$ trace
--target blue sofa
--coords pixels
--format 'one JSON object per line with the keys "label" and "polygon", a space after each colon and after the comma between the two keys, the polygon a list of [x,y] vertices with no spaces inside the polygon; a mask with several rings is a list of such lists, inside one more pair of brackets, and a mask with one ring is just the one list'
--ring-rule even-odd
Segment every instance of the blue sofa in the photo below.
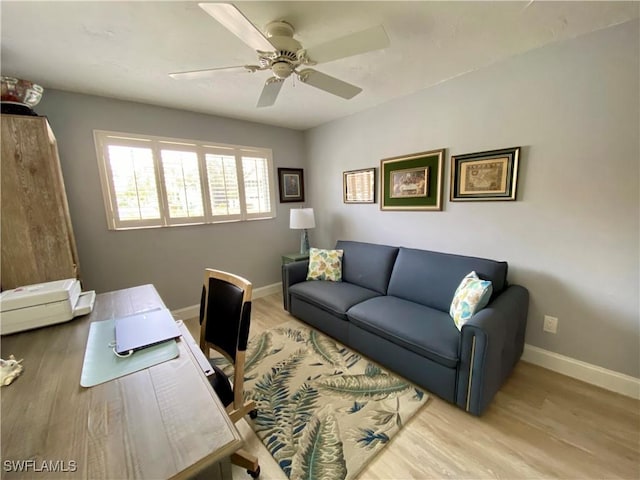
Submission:
{"label": "blue sofa", "polygon": [[[282,266],[284,308],[292,315],[416,383],[427,390],[475,415],[481,415],[513,369],[523,352],[529,297],[527,288],[507,283],[507,262],[414,249],[351,241],[338,241],[335,248],[343,250],[342,282],[306,281],[308,261],[291,262]],[[449,308],[460,281],[472,270],[482,279],[492,281],[493,291],[489,304],[477,313],[459,331],[449,314]]]}

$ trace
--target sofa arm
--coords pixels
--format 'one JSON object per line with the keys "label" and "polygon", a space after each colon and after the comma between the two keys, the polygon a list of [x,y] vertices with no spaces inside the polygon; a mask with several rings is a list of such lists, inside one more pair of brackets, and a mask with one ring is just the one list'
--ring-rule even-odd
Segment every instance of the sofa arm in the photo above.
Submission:
{"label": "sofa arm", "polygon": [[289,287],[297,283],[305,281],[308,269],[309,260],[302,260],[300,261],[292,262],[282,265],[282,277],[283,299],[283,305],[286,311],[290,311],[290,300]]}
{"label": "sofa arm", "polygon": [[478,312],[463,326],[460,347],[460,360],[456,393],[456,404],[474,415],[481,415],[510,374],[522,354],[524,347],[524,339],[528,312],[529,294],[527,289],[518,285],[511,285],[485,308]]}

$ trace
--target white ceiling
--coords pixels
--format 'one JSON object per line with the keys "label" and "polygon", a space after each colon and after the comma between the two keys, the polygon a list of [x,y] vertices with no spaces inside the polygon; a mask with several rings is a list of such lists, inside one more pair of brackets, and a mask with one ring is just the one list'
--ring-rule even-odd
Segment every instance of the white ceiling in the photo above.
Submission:
{"label": "white ceiling", "polygon": [[255,106],[269,72],[225,71],[208,80],[175,80],[166,75],[171,72],[257,63],[255,52],[192,2],[159,1],[97,2],[31,2],[2,0],[1,5],[1,74],[31,80],[48,88],[98,95],[253,121],[297,129],[307,129],[417,91],[532,49],[638,18],[640,9],[639,2],[501,2],[433,2],[429,1],[353,2],[234,2],[260,30],[272,20],[285,20],[296,28],[295,37],[307,48],[381,23],[392,41],[389,48],[318,65],[316,69],[363,88],[363,92],[348,101],[303,84],[291,77],[287,79],[274,106],[259,109]]}

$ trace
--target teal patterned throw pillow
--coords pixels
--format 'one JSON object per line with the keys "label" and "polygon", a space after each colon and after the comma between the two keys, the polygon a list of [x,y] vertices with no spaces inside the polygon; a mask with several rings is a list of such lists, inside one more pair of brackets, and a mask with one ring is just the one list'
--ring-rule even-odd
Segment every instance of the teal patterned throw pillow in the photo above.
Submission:
{"label": "teal patterned throw pillow", "polygon": [[467,276],[465,276],[456,290],[450,309],[450,316],[452,317],[457,328],[461,330],[463,325],[477,312],[486,306],[492,294],[492,281],[480,280],[475,271],[471,271]]}
{"label": "teal patterned throw pillow", "polygon": [[343,250],[326,250],[314,248],[310,248],[309,263],[307,276],[306,280],[322,280],[339,282],[342,281],[342,262]]}

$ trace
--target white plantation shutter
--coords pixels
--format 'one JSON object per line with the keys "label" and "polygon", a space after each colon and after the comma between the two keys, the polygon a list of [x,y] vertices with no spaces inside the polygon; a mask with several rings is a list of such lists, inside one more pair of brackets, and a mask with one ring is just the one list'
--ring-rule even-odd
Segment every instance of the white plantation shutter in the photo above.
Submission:
{"label": "white plantation shutter", "polygon": [[211,209],[213,217],[222,216],[239,216],[241,212],[240,197],[237,178],[236,161],[235,156],[209,153],[205,155]]}
{"label": "white plantation shutter", "polygon": [[269,175],[268,162],[266,158],[254,157],[242,157],[242,168],[243,172],[246,207],[248,216],[259,216],[272,210],[271,196],[269,182]]}
{"label": "white plantation shutter", "polygon": [[169,219],[204,219],[204,204],[200,178],[198,156],[195,151],[181,151],[162,149],[161,153],[163,174],[168,206]]}
{"label": "white plantation shutter", "polygon": [[96,130],[94,133],[109,229],[135,228],[256,219],[275,217],[272,159],[270,150],[229,145],[211,145],[188,140],[134,135]]}
{"label": "white plantation shutter", "polygon": [[116,206],[116,215],[120,221],[160,219],[160,210],[153,158],[151,149],[111,145],[109,149],[110,166],[115,194]]}

